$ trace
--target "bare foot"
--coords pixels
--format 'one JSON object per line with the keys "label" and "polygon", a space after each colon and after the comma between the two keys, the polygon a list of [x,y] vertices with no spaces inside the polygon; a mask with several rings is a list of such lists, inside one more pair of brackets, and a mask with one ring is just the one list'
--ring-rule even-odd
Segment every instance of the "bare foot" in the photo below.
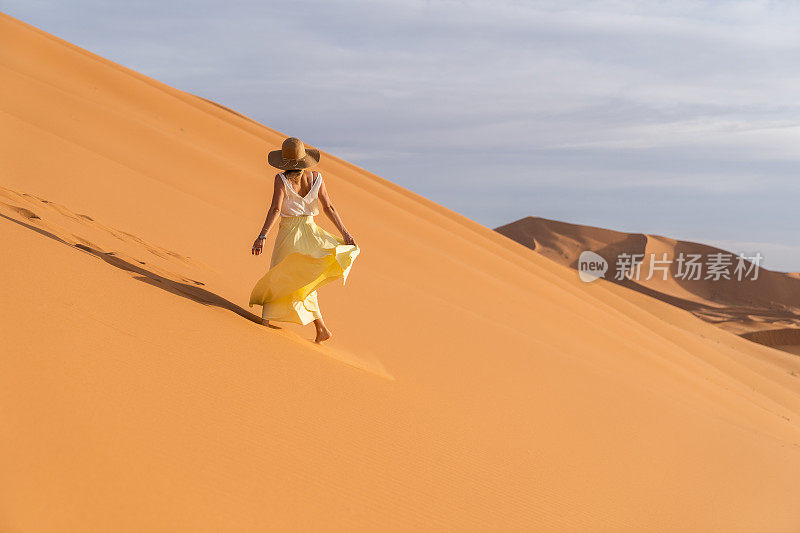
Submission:
{"label": "bare foot", "polygon": [[274,329],[281,329],[280,327],[276,326],[277,325],[270,324],[268,319],[261,319],[261,324],[264,326]]}
{"label": "bare foot", "polygon": [[333,334],[326,327],[322,327],[317,329],[317,334],[314,343],[320,343],[331,338]]}

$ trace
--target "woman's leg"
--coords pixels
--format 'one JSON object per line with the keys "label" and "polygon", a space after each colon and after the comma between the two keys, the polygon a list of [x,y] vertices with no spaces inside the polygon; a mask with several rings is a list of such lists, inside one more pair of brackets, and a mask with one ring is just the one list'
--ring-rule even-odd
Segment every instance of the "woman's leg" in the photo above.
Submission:
{"label": "woman's leg", "polygon": [[269,319],[264,315],[268,314],[266,312],[267,309],[266,306],[262,306],[262,312],[261,325],[269,327],[275,329],[281,329],[281,328],[270,323]]}
{"label": "woman's leg", "polygon": [[316,330],[316,335],[315,342],[320,343],[331,338],[332,334],[329,329],[325,326],[324,322],[321,316],[319,318],[315,319],[314,323]]}
{"label": "woman's leg", "polygon": [[316,330],[316,335],[315,342],[320,343],[331,338],[332,334],[325,324],[319,307],[317,291],[313,291],[307,298],[306,302],[307,306],[314,310],[313,313],[315,317],[314,322]]}
{"label": "woman's leg", "polygon": [[317,290],[316,290],[307,295],[304,303],[305,307],[313,313],[314,319],[314,323],[316,330],[316,335],[315,342],[320,343],[331,338],[332,334],[328,328],[325,325],[319,306]]}

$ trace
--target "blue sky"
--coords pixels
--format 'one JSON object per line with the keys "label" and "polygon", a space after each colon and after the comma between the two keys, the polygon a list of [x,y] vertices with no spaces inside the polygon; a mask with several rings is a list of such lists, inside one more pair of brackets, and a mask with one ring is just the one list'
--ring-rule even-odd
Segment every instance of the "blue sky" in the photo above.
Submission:
{"label": "blue sky", "polygon": [[762,253],[765,267],[800,272],[800,237],[795,229],[800,189],[800,2],[576,1],[258,1],[232,1],[0,0],[0,10],[96,53],[176,87],[231,107],[265,124],[327,150],[492,228],[529,215],[634,232],[644,232],[719,245],[735,252]]}

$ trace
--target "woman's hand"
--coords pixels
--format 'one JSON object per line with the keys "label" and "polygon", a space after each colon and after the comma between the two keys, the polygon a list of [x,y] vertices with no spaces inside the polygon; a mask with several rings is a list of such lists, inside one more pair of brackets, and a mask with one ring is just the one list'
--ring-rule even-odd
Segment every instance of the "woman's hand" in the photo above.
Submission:
{"label": "woman's hand", "polygon": [[355,242],[351,234],[347,231],[346,231],[344,232],[343,233],[343,239],[345,244],[350,245],[355,245]]}
{"label": "woman's hand", "polygon": [[263,244],[265,239],[259,236],[255,241],[252,248],[252,254],[254,255],[258,255],[262,252],[263,248]]}

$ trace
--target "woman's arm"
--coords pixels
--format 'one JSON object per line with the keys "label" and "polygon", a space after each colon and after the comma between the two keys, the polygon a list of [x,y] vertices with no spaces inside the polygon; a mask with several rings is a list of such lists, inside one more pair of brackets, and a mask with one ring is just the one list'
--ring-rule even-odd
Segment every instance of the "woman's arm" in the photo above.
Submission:
{"label": "woman's arm", "polygon": [[255,255],[259,255],[262,251],[266,235],[274,224],[280,213],[281,208],[285,193],[280,175],[276,174],[274,182],[274,187],[272,199],[270,207],[268,211],[266,219],[258,238],[254,241],[252,252]]}
{"label": "woman's arm", "polygon": [[341,233],[345,243],[349,245],[354,245],[355,243],[354,239],[345,227],[344,224],[338,214],[326,189],[325,183],[323,180],[318,193],[318,197],[321,204],[326,215],[334,224]]}

